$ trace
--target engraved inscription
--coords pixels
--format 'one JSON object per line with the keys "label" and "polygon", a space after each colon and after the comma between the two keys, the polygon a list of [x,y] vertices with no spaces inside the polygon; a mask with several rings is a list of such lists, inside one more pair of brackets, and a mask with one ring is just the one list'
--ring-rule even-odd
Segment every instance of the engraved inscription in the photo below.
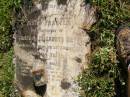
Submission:
{"label": "engraved inscription", "polygon": [[[14,46],[15,50],[15,55],[22,61],[19,61],[22,65],[20,72],[25,76],[29,76],[29,74],[31,75],[32,68],[37,67],[37,66],[43,64],[45,69],[45,73],[48,81],[47,82],[46,97],[79,97],[79,93],[77,92],[79,88],[78,84],[75,81],[75,80],[83,68],[87,68],[87,64],[89,63],[88,56],[90,55],[91,51],[91,46],[90,39],[88,35],[82,27],[84,24],[86,28],[90,28],[93,23],[95,23],[95,17],[94,10],[89,4],[87,5],[86,6],[84,0],[41,0],[35,1],[33,0],[32,6],[29,8],[26,4],[24,9],[25,13],[20,15],[25,15],[25,19],[28,19],[22,24],[16,24],[19,25],[16,30],[18,30],[15,35],[15,42]],[[23,80],[22,78],[18,77],[18,75],[20,75],[19,71],[19,67],[17,64],[16,69],[17,67],[17,80]],[[32,87],[27,85],[25,88]],[[41,62],[39,65],[37,62],[37,61]],[[25,63],[22,62],[27,62]]]}

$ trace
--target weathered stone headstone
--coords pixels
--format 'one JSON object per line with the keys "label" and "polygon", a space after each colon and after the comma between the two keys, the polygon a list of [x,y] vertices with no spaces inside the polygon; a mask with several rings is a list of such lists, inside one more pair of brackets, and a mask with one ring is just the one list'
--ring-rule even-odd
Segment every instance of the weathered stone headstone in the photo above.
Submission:
{"label": "weathered stone headstone", "polygon": [[[16,29],[17,30],[14,36],[15,37],[14,48],[15,55],[16,73],[16,82],[19,88],[22,92],[29,91],[33,91],[35,92],[34,85],[38,86],[46,84],[46,93],[45,97],[79,97],[79,87],[75,80],[83,68],[87,68],[87,65],[89,61],[89,56],[91,52],[91,44],[90,39],[88,35],[85,30],[89,30],[91,26],[95,23],[96,19],[95,14],[95,8],[91,7],[89,4],[85,4],[85,0],[35,0],[31,2],[27,1],[23,1],[23,5],[21,13],[17,14]],[[26,93],[22,95],[28,97]],[[19,18],[25,21],[19,21]],[[33,94],[37,97],[36,93]],[[38,75],[40,71],[40,76]]]}
{"label": "weathered stone headstone", "polygon": [[[129,93],[130,89],[130,28],[129,23],[125,23],[127,24],[124,24],[120,27],[119,28],[116,33],[116,44],[117,56],[119,63],[118,63],[120,70],[119,68],[120,72],[120,79],[121,79],[126,83],[124,87],[124,91],[121,91],[120,87],[119,90],[117,87],[118,94],[118,95],[128,97],[130,97],[130,91]],[[118,88],[119,86],[117,85]]]}

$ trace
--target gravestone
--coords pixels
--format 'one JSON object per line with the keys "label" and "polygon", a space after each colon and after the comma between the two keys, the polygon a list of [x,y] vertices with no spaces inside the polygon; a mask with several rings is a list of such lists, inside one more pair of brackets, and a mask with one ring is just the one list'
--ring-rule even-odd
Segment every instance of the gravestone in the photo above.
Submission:
{"label": "gravestone", "polygon": [[129,63],[130,65],[130,28],[129,23],[124,23],[123,25],[122,23],[122,27],[121,25],[116,32],[116,46],[117,54],[117,58],[119,62],[118,65],[120,72],[120,79],[117,80],[122,80],[126,83],[123,87],[124,87],[123,90],[123,91],[119,88],[117,87],[121,87],[123,86],[121,85],[116,84],[117,90],[117,94],[121,96],[121,97],[125,96],[123,97],[129,97],[130,95],[129,90],[130,92],[130,72],[129,72],[130,70],[129,65],[130,67]]}
{"label": "gravestone", "polygon": [[[23,95],[27,97],[23,92],[29,90],[35,92],[34,86],[46,85],[46,88],[44,97],[79,97],[79,89],[80,89],[78,85],[75,81],[80,72],[85,68],[87,68],[87,64],[89,63],[89,58],[91,51],[91,44],[89,35],[85,32],[96,22],[95,10],[96,11],[94,7],[90,6],[90,4],[86,4],[84,0],[38,0],[30,1],[24,0],[22,3],[22,9],[18,11],[20,12],[15,14],[17,18],[15,22],[16,22],[15,27],[16,31],[14,35],[15,40],[14,43],[14,51],[15,55],[14,62],[16,66],[16,71],[15,78],[17,86]],[[42,75],[38,76],[39,72],[42,72]],[[38,95],[34,93],[35,97]]]}

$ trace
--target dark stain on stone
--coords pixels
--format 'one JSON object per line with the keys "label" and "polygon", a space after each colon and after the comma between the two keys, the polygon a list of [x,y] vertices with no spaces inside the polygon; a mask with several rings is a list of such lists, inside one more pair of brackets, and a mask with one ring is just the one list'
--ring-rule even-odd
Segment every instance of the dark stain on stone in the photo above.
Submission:
{"label": "dark stain on stone", "polygon": [[52,0],[41,0],[42,8],[42,10],[46,10],[48,7],[48,3]]}
{"label": "dark stain on stone", "polygon": [[72,84],[64,80],[63,81],[62,79],[61,84],[62,89],[69,89],[71,85]]}
{"label": "dark stain on stone", "polygon": [[77,57],[73,58],[79,63],[83,63],[82,62],[81,58]]}
{"label": "dark stain on stone", "polygon": [[38,17],[39,17],[41,13],[41,9],[40,11],[33,3],[32,0],[23,0],[21,3],[22,7],[21,5],[21,9],[20,7],[19,10],[15,10],[14,15],[16,19],[15,20],[14,28],[15,32],[15,38],[17,43],[21,45],[21,49],[22,48],[28,52],[32,52],[33,53],[37,51],[37,37],[38,31],[37,33],[37,28],[38,24],[37,26]]}
{"label": "dark stain on stone", "polygon": [[67,0],[57,0],[58,5],[66,5],[67,4]]}
{"label": "dark stain on stone", "polygon": [[34,85],[34,87],[36,91],[36,93],[43,97],[46,93],[47,85],[37,86]]}
{"label": "dark stain on stone", "polygon": [[85,4],[89,4],[87,3],[91,4],[93,2],[90,0],[85,0]]}
{"label": "dark stain on stone", "polygon": [[90,43],[90,41],[89,41],[85,43],[85,46],[88,46]]}
{"label": "dark stain on stone", "polygon": [[34,10],[36,11],[32,11],[28,16],[28,20],[34,20],[38,18],[38,17],[41,13],[41,11],[39,10]]}

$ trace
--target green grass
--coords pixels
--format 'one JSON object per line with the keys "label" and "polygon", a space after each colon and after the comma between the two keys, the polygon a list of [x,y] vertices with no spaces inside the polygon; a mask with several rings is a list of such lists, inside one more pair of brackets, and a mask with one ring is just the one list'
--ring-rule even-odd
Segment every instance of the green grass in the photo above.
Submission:
{"label": "green grass", "polygon": [[13,13],[14,8],[18,8],[20,3],[20,0],[0,0],[0,97],[16,97],[15,94],[15,90],[13,86],[14,72],[14,64],[12,64],[13,54],[13,49],[11,49],[12,45],[12,37],[13,33],[12,29]]}
{"label": "green grass", "polygon": [[15,90],[13,86],[14,72],[14,64],[12,63],[13,55],[13,50],[11,49],[6,53],[0,53],[0,97],[15,97]]}
{"label": "green grass", "polygon": [[12,18],[13,10],[14,8],[18,8],[20,1],[21,0],[0,0],[0,52],[4,52],[8,50],[9,50],[12,45],[12,35],[13,33],[12,28],[12,24],[13,16]]}
{"label": "green grass", "polygon": [[[118,64],[117,66],[118,61],[116,58],[116,50],[114,46],[115,40],[115,32],[122,23],[124,23],[130,19],[130,10],[129,12],[130,7],[129,0],[86,0],[86,3],[91,3],[91,5],[96,6],[96,7],[98,11],[98,18],[99,16],[97,23],[90,29],[92,30],[87,33],[96,33],[97,37],[96,36],[92,42],[93,48],[92,47],[93,52],[91,58],[91,64],[89,64],[89,69],[85,71],[80,75],[78,80],[79,84],[84,92],[85,90],[84,96],[87,97],[111,97],[115,96],[114,83],[115,78],[117,78],[117,76],[120,76],[119,71]],[[125,83],[121,78],[119,79],[123,86]]]}

